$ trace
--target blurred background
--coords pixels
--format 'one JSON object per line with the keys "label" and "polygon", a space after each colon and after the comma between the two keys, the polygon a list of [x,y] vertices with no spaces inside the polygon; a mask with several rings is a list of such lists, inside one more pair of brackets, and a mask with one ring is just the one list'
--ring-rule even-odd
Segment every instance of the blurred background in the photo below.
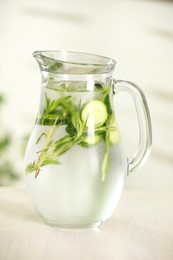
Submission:
{"label": "blurred background", "polygon": [[[125,189],[134,190],[173,191],[173,58],[173,1],[125,0],[49,0],[0,0],[0,186],[12,185],[25,186],[24,177],[23,157],[26,143],[33,127],[39,103],[41,75],[38,66],[31,54],[36,50],[67,50],[94,53],[110,57],[117,61],[117,66],[114,75],[115,79],[123,79],[135,82],[142,88],[147,98],[151,114],[153,129],[153,147],[151,155],[144,167],[127,178]],[[115,105],[119,124],[126,148],[127,154],[132,155],[137,146],[138,132],[134,107],[130,98],[120,93],[115,101]]]}

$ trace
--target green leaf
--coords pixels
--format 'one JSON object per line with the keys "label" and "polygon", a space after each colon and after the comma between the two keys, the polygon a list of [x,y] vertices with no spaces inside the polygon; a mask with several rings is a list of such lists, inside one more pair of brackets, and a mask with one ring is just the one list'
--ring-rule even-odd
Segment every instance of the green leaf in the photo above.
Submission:
{"label": "green leaf", "polygon": [[66,117],[68,113],[67,112],[67,107],[69,107],[70,99],[71,96],[66,96],[56,100],[51,101],[47,96],[48,95],[45,95],[46,101],[46,106],[43,112],[43,115],[41,116],[42,120],[38,120],[41,121],[41,124],[45,124],[46,120],[52,120],[53,123],[54,121],[58,115],[61,120],[62,120]]}
{"label": "green leaf", "polygon": [[42,133],[37,140],[36,144],[38,144],[43,136],[47,136],[46,135],[45,133]]}
{"label": "green leaf", "polygon": [[46,158],[42,164],[42,166],[44,166],[50,164],[60,164],[60,162],[56,160],[49,158],[47,158],[47,160]]}
{"label": "green leaf", "polygon": [[36,170],[35,165],[35,163],[31,163],[26,167],[25,171],[26,169],[26,172],[31,173]]}
{"label": "green leaf", "polygon": [[46,108],[48,109],[50,105],[51,101],[50,100],[47,96],[47,94],[45,94],[46,102]]}
{"label": "green leaf", "polygon": [[8,161],[10,160],[5,160],[2,162],[1,160],[0,167],[0,186],[3,186],[8,184],[11,183],[11,182],[19,179],[19,175],[17,173],[14,169],[14,165],[13,165]]}
{"label": "green leaf", "polygon": [[102,165],[102,177],[101,181],[103,182],[104,181],[109,169],[109,164],[110,162],[109,158],[109,154],[107,151],[104,155],[104,157]]}
{"label": "green leaf", "polygon": [[59,69],[62,68],[63,64],[59,62],[55,61],[54,61],[50,64],[49,64],[48,68],[50,72],[58,72]]}
{"label": "green leaf", "polygon": [[106,147],[105,152],[102,165],[102,177],[101,181],[103,182],[104,181],[109,169],[109,165],[110,161],[109,156],[109,150],[110,146],[109,139],[109,132],[106,132],[106,139],[105,137]]}
{"label": "green leaf", "polygon": [[1,93],[0,96],[0,104],[4,103],[4,97]]}
{"label": "green leaf", "polygon": [[59,156],[69,149],[70,149],[73,144],[73,138],[67,135],[60,139],[55,142],[55,147],[54,152],[56,156]]}
{"label": "green leaf", "polygon": [[103,88],[102,84],[100,83],[95,83],[95,88],[99,90],[102,90]]}
{"label": "green leaf", "polygon": [[71,136],[75,136],[77,134],[77,130],[76,129],[71,122],[72,121],[68,122],[67,127],[65,129],[67,133]]}
{"label": "green leaf", "polygon": [[112,115],[113,110],[112,112],[112,106],[110,100],[109,94],[110,92],[110,88],[108,88],[104,95],[104,103],[106,104],[108,113],[110,115]]}
{"label": "green leaf", "polygon": [[8,146],[10,143],[10,137],[11,136],[7,135],[1,139],[0,142],[0,152],[4,151]]}
{"label": "green leaf", "polygon": [[80,115],[78,113],[74,112],[71,117],[71,120],[72,124],[77,131],[77,132],[81,132],[83,128],[83,124],[80,118]]}

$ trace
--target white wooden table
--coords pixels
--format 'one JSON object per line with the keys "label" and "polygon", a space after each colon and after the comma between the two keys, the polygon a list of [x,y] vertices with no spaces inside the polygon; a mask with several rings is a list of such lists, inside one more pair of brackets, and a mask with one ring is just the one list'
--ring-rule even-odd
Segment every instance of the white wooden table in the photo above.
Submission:
{"label": "white wooden table", "polygon": [[173,260],[173,193],[154,193],[125,191],[123,194],[117,209],[112,217],[103,225],[98,229],[84,229],[82,230],[64,229],[48,226],[44,222],[37,214],[33,208],[28,198],[24,188],[0,188],[0,260],[55,260],[115,260]]}

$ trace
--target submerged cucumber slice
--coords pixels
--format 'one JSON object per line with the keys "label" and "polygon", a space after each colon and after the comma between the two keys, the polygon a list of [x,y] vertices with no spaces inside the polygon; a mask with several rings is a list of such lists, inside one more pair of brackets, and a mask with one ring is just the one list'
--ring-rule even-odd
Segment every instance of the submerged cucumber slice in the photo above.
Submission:
{"label": "submerged cucumber slice", "polygon": [[115,119],[114,119],[112,123],[111,124],[112,131],[111,129],[109,136],[109,140],[111,144],[115,144],[119,142],[120,140],[120,134],[119,132],[117,123]]}
{"label": "submerged cucumber slice", "polygon": [[101,136],[99,135],[95,135],[93,136],[89,136],[84,139],[83,142],[80,143],[81,146],[85,147],[89,147],[96,144],[101,140]]}
{"label": "submerged cucumber slice", "polygon": [[84,107],[81,114],[81,118],[84,123],[86,122],[86,125],[89,126],[90,124],[99,125],[103,125],[105,122],[108,116],[106,105],[100,100],[95,100],[88,102]]}

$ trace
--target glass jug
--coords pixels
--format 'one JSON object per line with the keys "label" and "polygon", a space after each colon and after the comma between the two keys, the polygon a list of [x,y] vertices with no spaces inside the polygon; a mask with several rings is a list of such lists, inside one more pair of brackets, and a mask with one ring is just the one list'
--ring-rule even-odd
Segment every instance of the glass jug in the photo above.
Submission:
{"label": "glass jug", "polygon": [[[151,142],[151,122],[147,103],[144,95],[140,89],[132,83],[126,81],[114,80],[112,76],[116,62],[112,59],[106,57],[90,54],[65,51],[36,51],[33,55],[40,67],[42,75],[42,83],[40,105],[35,124],[26,149],[25,158],[26,184],[28,193],[34,207],[41,216],[48,224],[69,228],[78,228],[97,227],[111,216],[117,205],[122,192],[126,176],[145,162],[150,152]],[[117,95],[119,91],[127,91],[132,97],[135,103],[139,126],[139,145],[132,161],[128,162],[122,143],[113,105],[113,96]]]}

